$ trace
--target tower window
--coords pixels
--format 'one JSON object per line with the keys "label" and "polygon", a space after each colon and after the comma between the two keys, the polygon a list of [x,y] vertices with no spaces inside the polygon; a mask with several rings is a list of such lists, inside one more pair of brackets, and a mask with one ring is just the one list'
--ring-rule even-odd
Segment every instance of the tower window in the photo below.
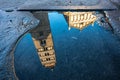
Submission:
{"label": "tower window", "polygon": [[45,53],[45,56],[49,56],[49,53]]}
{"label": "tower window", "polygon": [[46,58],[46,61],[50,61],[50,58]]}
{"label": "tower window", "polygon": [[44,46],[46,45],[46,41],[45,40],[41,40],[40,43],[43,47]]}
{"label": "tower window", "polygon": [[44,50],[47,51],[49,49],[46,47],[44,47]]}

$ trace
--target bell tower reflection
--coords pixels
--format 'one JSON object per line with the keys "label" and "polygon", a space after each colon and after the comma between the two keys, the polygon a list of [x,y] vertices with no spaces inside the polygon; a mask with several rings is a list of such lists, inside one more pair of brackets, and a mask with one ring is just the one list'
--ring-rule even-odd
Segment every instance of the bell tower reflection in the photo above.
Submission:
{"label": "bell tower reflection", "polygon": [[[48,18],[48,12],[35,12],[33,13],[36,18],[40,20],[40,25],[39,23],[38,27],[31,31],[32,38],[37,51],[41,62],[44,67],[49,68],[54,68],[55,64],[56,64],[56,60],[54,46],[51,32],[50,27],[49,21]],[[73,27],[81,30],[88,26],[88,25],[93,24],[94,24],[94,23],[97,19],[97,18],[94,14],[94,12],[65,12],[63,13],[65,17],[65,18],[67,21],[70,27]]]}
{"label": "bell tower reflection", "polygon": [[34,16],[40,20],[40,25],[39,23],[38,27],[31,31],[32,38],[37,51],[42,65],[47,68],[54,68],[55,64],[56,64],[56,60],[54,47],[53,43],[52,36],[50,28],[50,26],[48,18],[48,13],[46,12],[36,12],[35,11]]}

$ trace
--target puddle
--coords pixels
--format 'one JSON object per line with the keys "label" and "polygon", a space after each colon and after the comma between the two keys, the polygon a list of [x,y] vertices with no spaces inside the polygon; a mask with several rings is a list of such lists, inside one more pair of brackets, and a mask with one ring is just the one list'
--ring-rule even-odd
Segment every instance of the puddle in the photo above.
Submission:
{"label": "puddle", "polygon": [[95,22],[94,26],[90,25],[81,31],[75,28],[71,28],[70,30],[62,14],[54,13],[49,13],[49,18],[50,22],[51,32],[53,36],[54,45],[56,58],[57,63],[53,70],[43,67],[39,60],[39,58],[33,42],[32,37],[30,33],[25,35],[21,41],[19,43],[16,48],[15,53],[15,65],[16,73],[20,80],[119,80],[120,68],[120,43],[115,36],[110,33],[112,32],[107,31]]}

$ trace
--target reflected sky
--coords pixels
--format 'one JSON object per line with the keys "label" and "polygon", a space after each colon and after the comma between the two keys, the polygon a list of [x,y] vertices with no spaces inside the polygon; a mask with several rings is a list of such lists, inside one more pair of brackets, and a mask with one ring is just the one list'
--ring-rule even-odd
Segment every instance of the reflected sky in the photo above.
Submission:
{"label": "reflected sky", "polygon": [[15,65],[17,76],[18,76],[20,80],[119,80],[120,78],[119,76],[120,72],[120,43],[116,37],[111,32],[107,31],[101,27],[95,22],[94,26],[90,25],[81,31],[72,27],[71,30],[68,30],[68,25],[65,20],[62,14],[59,14],[56,12],[52,13],[49,13],[49,17],[51,29],[53,37],[54,44],[56,55],[57,63],[53,71],[49,69],[44,68],[40,63],[38,55],[36,51],[30,34],[26,34],[21,40],[17,46],[15,52]]}

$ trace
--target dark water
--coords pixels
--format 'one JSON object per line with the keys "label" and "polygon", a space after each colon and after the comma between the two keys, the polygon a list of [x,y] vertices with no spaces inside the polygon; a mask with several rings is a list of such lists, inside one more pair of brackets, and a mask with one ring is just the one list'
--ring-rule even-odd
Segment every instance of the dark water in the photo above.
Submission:
{"label": "dark water", "polygon": [[88,27],[81,31],[77,29],[73,28],[70,29],[72,30],[68,30],[68,26],[63,16],[63,15],[56,13],[49,13],[49,16],[51,28],[53,36],[54,43],[56,54],[57,62],[56,66],[52,72],[50,69],[48,69],[44,68],[41,64],[39,60],[39,58],[36,51],[30,34],[26,34],[23,38],[19,43],[15,51],[15,65],[17,76],[18,76],[20,80],[120,80],[120,43],[118,40],[111,32],[107,31],[101,27],[96,23],[95,23],[93,27],[90,24]]}

